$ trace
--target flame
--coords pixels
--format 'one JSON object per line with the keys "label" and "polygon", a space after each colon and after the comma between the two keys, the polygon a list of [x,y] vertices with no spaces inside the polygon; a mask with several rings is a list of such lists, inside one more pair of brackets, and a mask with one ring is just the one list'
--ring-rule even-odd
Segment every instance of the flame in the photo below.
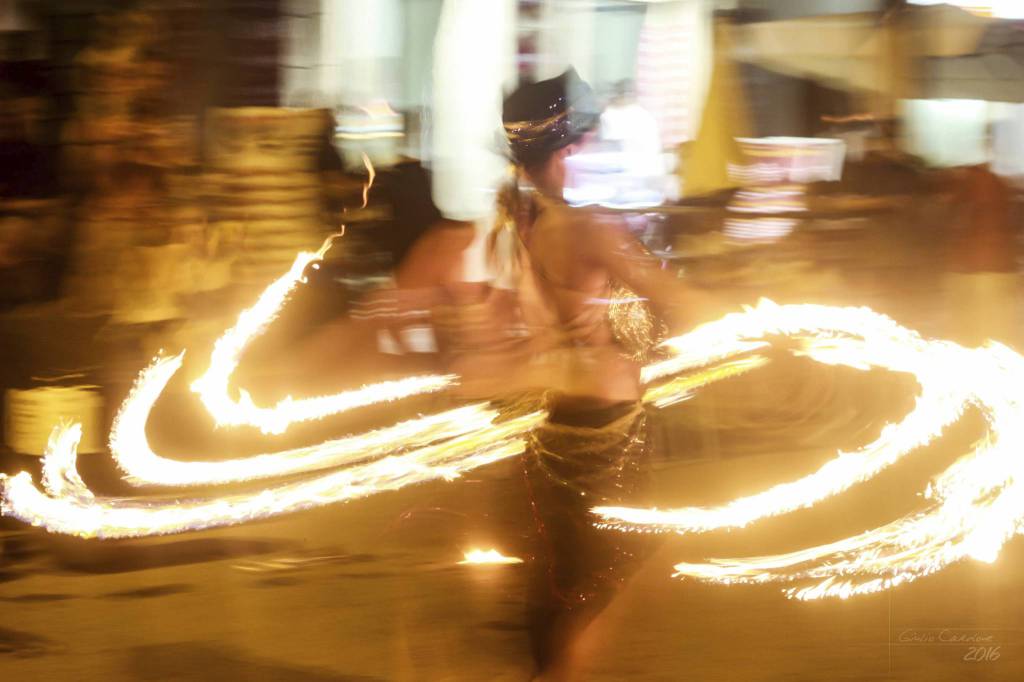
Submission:
{"label": "flame", "polygon": [[[0,512],[51,531],[86,538],[128,538],[167,534],[224,526],[349,500],[432,480],[452,480],[466,471],[521,453],[526,445],[523,436],[543,419],[543,413],[534,413],[440,444],[326,473],[307,480],[273,486],[257,492],[192,499],[130,499],[97,497],[73,484],[60,488],[57,496],[40,492],[26,472],[1,479],[3,496],[0,500]],[[77,445],[81,434],[80,427],[67,425],[55,428],[46,457],[62,480],[81,482],[75,467]]]}
{"label": "flame", "polygon": [[[337,469],[308,480],[269,487],[259,492],[183,501],[148,498],[136,500],[97,498],[88,490],[75,468],[82,426],[68,423],[54,429],[43,462],[43,493],[33,485],[26,472],[10,478],[0,475],[0,512],[53,531],[88,537],[137,537],[225,525],[349,499],[436,478],[453,479],[466,470],[523,452],[523,436],[545,417],[538,410],[496,423],[497,412],[480,403],[404,422],[387,428],[302,448],[214,462],[192,462],[164,459],[151,450],[144,429],[153,405],[182,364],[183,354],[159,359],[143,371],[117,414],[110,438],[112,455],[133,484],[182,485],[209,485],[293,475],[330,468]],[[257,406],[243,389],[237,402],[228,395],[230,379],[246,346],[272,323],[292,291],[303,279],[304,268],[320,261],[333,242],[333,235],[315,252],[300,252],[289,271],[266,288],[259,298],[215,344],[207,372],[191,385],[218,425],[254,425],[266,433],[283,433],[292,423],[317,419],[353,408],[442,389],[454,382],[455,376],[423,376],[378,383],[334,395],[296,400],[288,398],[269,408]],[[369,159],[363,155],[370,176],[364,191],[364,204],[375,174]]]}
{"label": "flame", "polygon": [[[599,524],[623,530],[689,533],[744,526],[766,517],[806,508],[861,483],[935,439],[972,404],[985,415],[989,431],[982,440],[927,486],[924,510],[856,536],[786,554],[676,564],[675,574],[723,584],[776,582],[799,583],[785,591],[792,598],[846,597],[886,589],[920,578],[966,558],[993,562],[1004,544],[1024,527],[1024,473],[1018,452],[1024,439],[1024,407],[1018,387],[1024,379],[1024,357],[997,343],[971,350],[946,341],[927,340],[869,309],[762,303],[662,343],[669,356],[642,368],[646,402],[661,406],[681,400],[702,386],[764,365],[770,337],[784,336],[798,341],[794,352],[820,363],[911,373],[921,386],[913,408],[900,422],[885,426],[876,440],[855,451],[842,453],[810,475],[716,507],[683,507],[671,510],[595,507]],[[214,484],[306,474],[306,478],[273,484],[259,491],[189,499],[150,497],[127,499],[95,496],[75,469],[81,425],[64,424],[54,429],[43,462],[42,491],[27,473],[0,477],[0,512],[51,531],[87,537],[126,538],[210,528],[345,501],[426,481],[457,478],[464,472],[523,452],[526,434],[546,417],[539,409],[501,420],[496,410],[479,403],[309,447],[214,462],[188,462],[164,459],[150,450],[144,428],[154,403],[182,364],[182,355],[158,359],[144,371],[120,410],[111,434],[111,451],[129,481],[139,484],[178,485]],[[257,426],[267,433],[280,433],[296,422],[322,418],[348,409],[442,389],[457,381],[455,376],[424,376],[379,383],[330,396],[283,401],[272,407],[258,407],[243,390],[237,402],[228,396],[230,378],[246,345],[271,323],[309,264],[321,259],[331,240],[315,253],[299,253],[291,270],[269,286],[214,346],[208,370],[192,387],[219,424]],[[492,550],[466,554],[465,563],[517,560]]]}
{"label": "flame", "polygon": [[457,563],[461,565],[470,565],[493,564],[503,565],[520,564],[524,562],[521,558],[502,555],[497,549],[492,549],[487,550],[475,549],[463,553],[465,558]]}
{"label": "flame", "polygon": [[931,502],[925,510],[857,536],[787,554],[745,559],[717,559],[704,563],[678,563],[675,574],[718,583],[809,582],[785,591],[792,598],[848,597],[890,588],[929,574],[967,557],[992,562],[1002,547],[1024,524],[1024,502],[1018,453],[1024,434],[1024,408],[1018,388],[1024,376],[1024,357],[995,343],[971,350],[943,341],[928,341],[871,310],[808,306],[779,306],[763,301],[757,308],[726,317],[666,343],[678,355],[647,371],[660,376],[674,367],[694,366],[729,351],[746,352],[760,345],[751,339],[780,333],[802,341],[798,353],[822,363],[910,372],[922,387],[912,411],[898,424],[885,426],[877,440],[854,452],[843,452],[810,475],[716,507],[686,507],[668,510],[595,507],[601,524],[625,530],[695,532],[743,526],[765,517],[805,508],[867,480],[916,449],[931,442],[971,404],[979,408],[987,418],[988,436],[928,485],[924,497]]}
{"label": "flame", "polygon": [[479,403],[399,423],[394,426],[302,448],[219,461],[185,461],[162,458],[151,449],[144,429],[154,404],[182,363],[182,354],[175,356],[158,360],[143,372],[115,418],[109,439],[112,456],[128,481],[135,485],[150,484],[168,486],[212,485],[283,476],[357,463],[362,460],[476,432],[483,432],[493,425],[498,413]]}
{"label": "flame", "polygon": [[317,252],[299,252],[290,270],[267,287],[252,307],[241,312],[235,325],[221,336],[214,345],[208,370],[191,384],[191,388],[198,396],[218,426],[255,426],[266,434],[281,434],[293,423],[320,419],[362,406],[398,400],[414,395],[442,390],[455,381],[454,375],[426,375],[409,377],[394,381],[381,382],[357,389],[336,394],[295,400],[289,396],[272,407],[258,407],[245,390],[239,390],[239,400],[232,399],[229,394],[230,377],[236,369],[244,349],[274,321],[293,290],[304,281],[303,276],[306,267],[321,260],[335,239],[333,235],[326,239]]}
{"label": "flame", "polygon": [[726,378],[740,375],[769,363],[768,359],[760,355],[753,355],[748,357],[717,364],[697,374],[673,379],[663,384],[646,389],[642,402],[660,408],[669,406],[687,399],[692,396],[697,389]]}

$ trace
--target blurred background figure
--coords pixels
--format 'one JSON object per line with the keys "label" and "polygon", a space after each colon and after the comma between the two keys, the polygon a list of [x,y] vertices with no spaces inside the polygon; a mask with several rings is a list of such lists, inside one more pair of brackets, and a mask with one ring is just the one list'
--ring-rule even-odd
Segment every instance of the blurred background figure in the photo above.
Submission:
{"label": "blurred background figure", "polygon": [[1012,193],[1008,184],[992,171],[988,163],[952,169],[950,179],[953,185],[950,197],[953,220],[950,235],[946,291],[951,317],[951,337],[969,345],[980,345],[990,338],[1016,347],[1021,343],[1020,312],[1020,282],[1016,255],[1018,235],[1013,225]]}
{"label": "blurred background figure", "polygon": [[58,177],[58,131],[55,123],[54,86],[43,46],[42,24],[38,13],[10,1],[0,7],[0,310],[37,300],[50,300],[58,294],[65,241]]}
{"label": "blurred background figure", "polygon": [[632,173],[642,176],[659,176],[664,172],[661,155],[661,139],[655,118],[637,102],[635,85],[632,80],[626,79],[615,84],[611,98],[601,114],[600,123],[600,137],[601,141],[622,152],[629,160],[627,164]]}
{"label": "blurred background figure", "polygon": [[510,309],[488,266],[484,242],[493,218],[496,190],[507,164],[494,145],[501,85],[514,77],[512,54],[514,3],[507,2],[486,6],[466,0],[447,0],[441,9],[433,55],[433,110],[428,128],[430,192],[439,217],[416,237],[409,248],[395,264],[393,285],[372,296],[369,305],[391,317],[379,334],[379,347],[387,352],[437,358],[436,371],[455,371],[467,377],[462,386],[469,386],[473,376],[490,375],[506,367],[495,366],[485,373],[472,368],[501,352],[508,322],[496,316]]}
{"label": "blurred background figure", "polygon": [[666,174],[665,161],[657,124],[653,116],[637,102],[632,81],[624,80],[615,84],[600,118],[599,126],[592,137],[568,160],[565,197],[573,205],[598,204],[608,207],[625,207],[656,206],[664,201],[667,193],[671,193],[676,183]]}

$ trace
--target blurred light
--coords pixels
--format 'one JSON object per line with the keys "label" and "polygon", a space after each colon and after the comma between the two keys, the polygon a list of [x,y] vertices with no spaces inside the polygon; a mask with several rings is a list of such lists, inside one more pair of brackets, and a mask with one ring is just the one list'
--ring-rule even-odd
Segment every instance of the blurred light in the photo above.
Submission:
{"label": "blurred light", "polygon": [[988,102],[980,100],[958,99],[915,99],[902,101],[907,151],[922,158],[931,165],[941,167],[982,164],[988,160],[989,152],[986,141],[990,107]]}
{"label": "blurred light", "polygon": [[992,0],[992,13],[994,17],[1008,19],[1024,19],[1024,3],[1019,0]]}
{"label": "blurred light", "polygon": [[465,552],[463,560],[457,563],[461,565],[470,565],[493,564],[501,565],[518,564],[524,563],[521,558],[502,555],[497,549],[482,550],[478,549],[474,549],[469,551]]}
{"label": "blurred light", "polygon": [[446,218],[462,221],[474,221],[489,215],[493,208],[495,193],[508,162],[496,153],[495,134],[500,129],[501,111],[500,87],[514,76],[514,34],[515,4],[509,0],[445,0],[435,43],[433,81],[434,111],[432,138],[432,190],[434,203]]}
{"label": "blurred light", "polygon": [[716,506],[671,509],[595,508],[604,525],[642,532],[673,531],[687,534],[742,527],[762,518],[806,508],[872,478],[901,459],[934,441],[971,406],[981,411],[988,426],[987,433],[949,467],[929,483],[922,496],[928,505],[922,510],[858,534],[818,546],[784,554],[676,564],[676,574],[724,584],[778,582],[806,584],[785,589],[788,596],[799,599],[842,598],[884,590],[923,577],[968,558],[991,562],[1006,542],[1023,530],[1024,504],[1021,479],[1022,405],[1019,396],[1024,357],[994,342],[972,349],[941,340],[926,340],[872,310],[809,305],[776,305],[764,300],[755,308],[725,317],[665,343],[677,355],[643,369],[646,379],[748,350],[756,340],[782,334],[801,342],[796,354],[825,364],[912,373],[921,387],[913,409],[898,423],[886,425],[876,440],[854,451],[840,453],[813,473]]}
{"label": "blurred light", "polygon": [[1024,3],[1020,0],[989,0],[985,2],[979,2],[972,0],[909,0],[909,4],[926,6],[946,4],[958,7],[972,13],[984,16],[1006,19],[1019,19],[1024,18]]}

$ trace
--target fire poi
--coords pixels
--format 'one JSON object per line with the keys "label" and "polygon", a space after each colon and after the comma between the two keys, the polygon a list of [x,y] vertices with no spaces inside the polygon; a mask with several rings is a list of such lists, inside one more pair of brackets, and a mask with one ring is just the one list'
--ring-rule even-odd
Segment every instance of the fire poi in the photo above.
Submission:
{"label": "fire poi", "polygon": [[[921,388],[914,407],[900,422],[887,425],[873,442],[855,451],[843,452],[811,474],[716,507],[683,507],[674,509],[594,508],[595,522],[615,531],[695,533],[745,526],[760,519],[809,507],[871,478],[912,451],[932,441],[971,404],[981,410],[989,427],[985,438],[932,481],[923,493],[928,505],[922,511],[858,535],[789,554],[677,564],[675,575],[723,584],[777,582],[794,583],[784,593],[793,598],[845,597],[882,590],[919,578],[967,557],[992,562],[1007,541],[1024,527],[1024,478],[1017,450],[1024,439],[1024,407],[1017,387],[1024,383],[1024,357],[996,342],[972,350],[947,341],[929,340],[868,309],[807,305],[778,305],[766,300],[662,343],[663,357],[644,366],[645,402],[659,407],[683,400],[705,385],[765,365],[769,337],[785,337],[795,342],[794,353],[824,364],[912,373]],[[142,371],[119,411],[110,434],[110,451],[126,480],[135,485],[185,486],[208,485],[308,474],[306,478],[273,484],[258,492],[181,499],[165,497],[109,498],[93,495],[76,470],[77,445],[82,435],[80,424],[62,424],[54,428],[43,461],[42,490],[27,472],[0,477],[0,512],[49,531],[87,538],[132,538],[213,528],[349,500],[432,480],[451,480],[470,470],[523,453],[527,434],[546,417],[542,410],[524,409],[514,416],[500,416],[494,406],[480,402],[311,446],[220,461],[185,461],[163,458],[149,447],[144,430],[154,404],[183,362],[183,354],[159,358]],[[292,423],[320,419],[362,406],[443,390],[459,381],[455,375],[426,375],[376,383],[333,395],[283,401],[270,407],[259,407],[243,389],[235,400],[228,387],[244,348],[270,325],[302,279],[306,267],[322,259],[331,242],[329,238],[319,251],[299,253],[289,271],[273,282],[214,345],[208,370],[191,387],[220,426],[255,426],[268,434],[284,433]]]}

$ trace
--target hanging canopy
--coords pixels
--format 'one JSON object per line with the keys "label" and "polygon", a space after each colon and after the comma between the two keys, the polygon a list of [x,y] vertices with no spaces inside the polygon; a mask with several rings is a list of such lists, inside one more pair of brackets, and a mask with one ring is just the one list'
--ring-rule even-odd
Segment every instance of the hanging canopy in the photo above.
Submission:
{"label": "hanging canopy", "polygon": [[748,136],[750,131],[746,101],[734,61],[728,57],[731,51],[730,25],[719,19],[714,26],[714,55],[709,87],[699,129],[684,168],[682,195],[688,197],[700,196],[735,187],[740,184],[729,172],[729,165],[742,163],[744,157],[737,138]]}
{"label": "hanging canopy", "polygon": [[874,109],[891,114],[896,99],[924,96],[925,84],[916,72],[915,65],[929,60],[959,57],[974,54],[989,28],[1003,22],[979,16],[949,5],[913,6],[886,13],[856,13],[746,24],[732,27],[734,58],[791,76],[816,80],[835,88],[859,92],[874,100]]}
{"label": "hanging canopy", "polygon": [[1024,99],[1024,22],[1000,21],[990,26],[981,39],[974,53],[957,56],[929,57],[921,64],[919,90],[928,98],[972,99],[1022,103]]}

